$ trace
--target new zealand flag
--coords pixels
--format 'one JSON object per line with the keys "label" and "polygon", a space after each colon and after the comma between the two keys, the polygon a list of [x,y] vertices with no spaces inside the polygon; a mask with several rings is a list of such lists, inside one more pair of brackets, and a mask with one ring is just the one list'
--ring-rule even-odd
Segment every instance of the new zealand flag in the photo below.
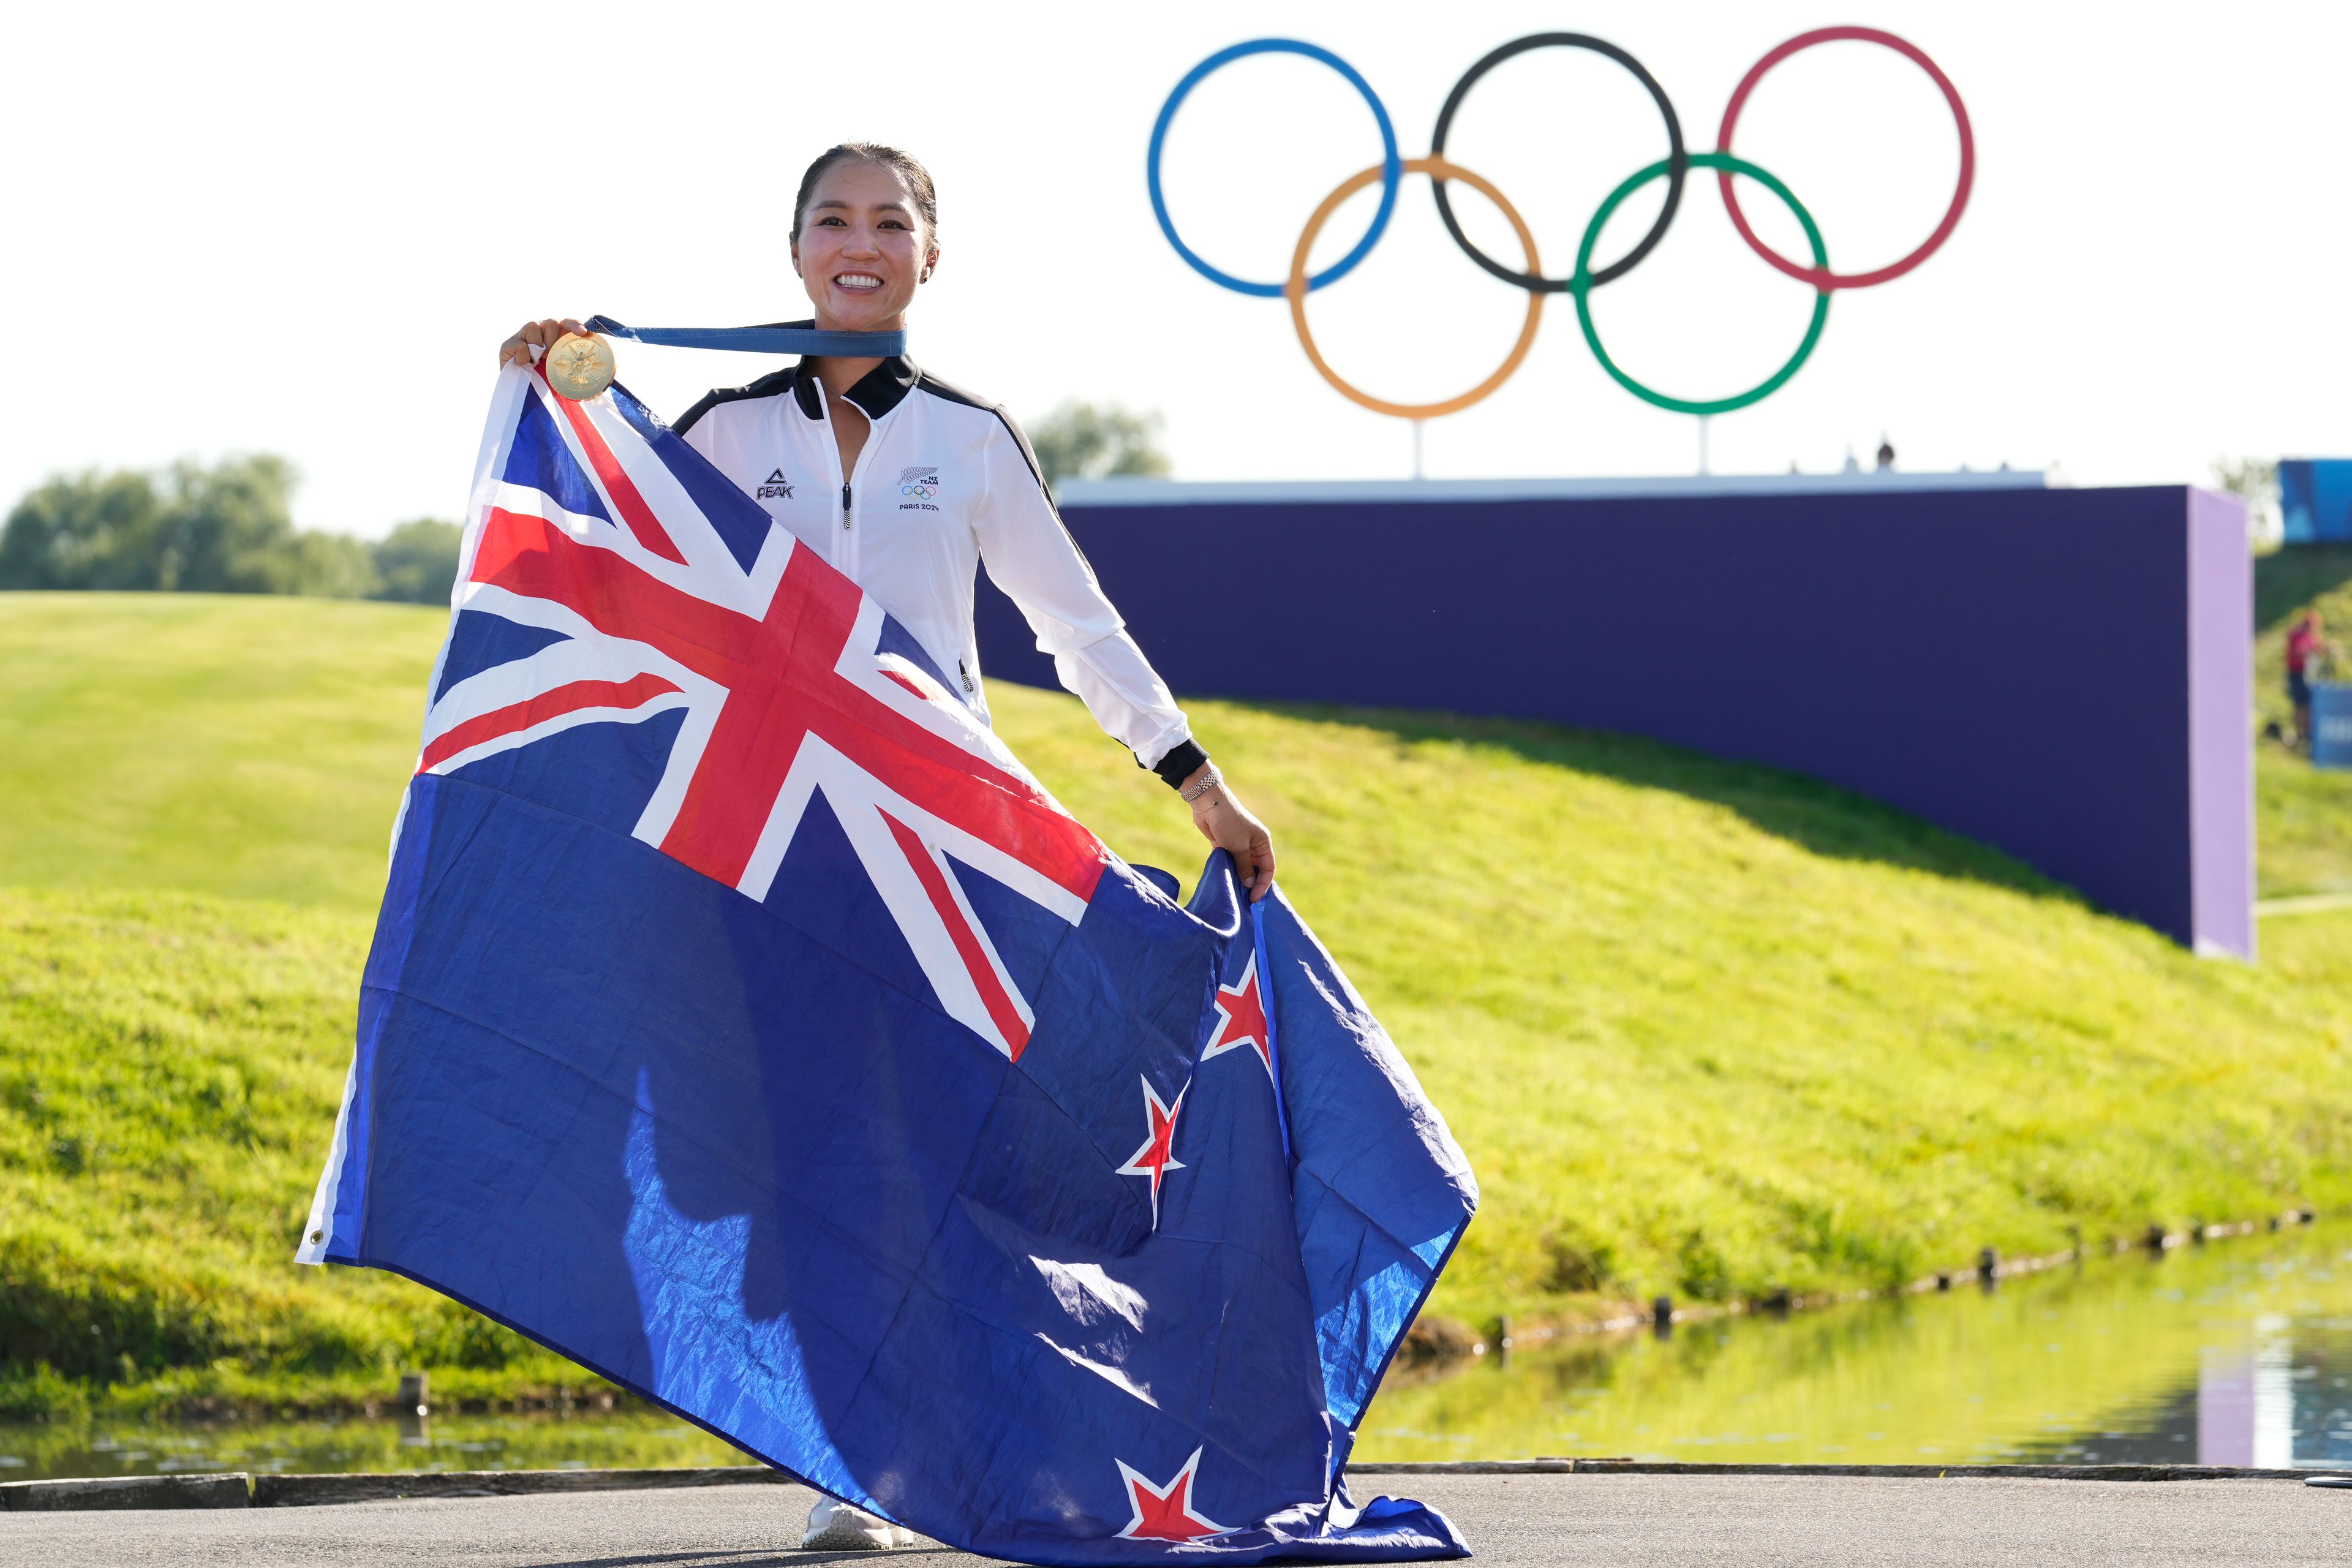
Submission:
{"label": "new zealand flag", "polygon": [[1339,1479],[1365,1403],[1475,1206],[1466,1161],[1362,1001],[1279,894],[1248,906],[1220,853],[1184,908],[1168,877],[1124,864],[1056,804],[971,713],[912,638],[619,388],[581,404],[510,367],[494,399],[456,595],[362,989],[356,1057],[300,1258],[391,1269],[455,1297],[837,1497],[960,1547],[1049,1564],[1278,1556],[1371,1560],[1465,1554],[1451,1524],[1413,1502],[1350,1503]]}

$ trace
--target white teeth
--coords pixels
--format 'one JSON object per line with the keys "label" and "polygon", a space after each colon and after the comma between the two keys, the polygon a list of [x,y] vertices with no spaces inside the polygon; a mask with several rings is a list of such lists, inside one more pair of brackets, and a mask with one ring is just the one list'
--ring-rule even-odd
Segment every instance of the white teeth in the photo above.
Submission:
{"label": "white teeth", "polygon": [[879,289],[882,281],[876,276],[866,274],[845,274],[836,278],[835,281],[837,285],[847,289]]}

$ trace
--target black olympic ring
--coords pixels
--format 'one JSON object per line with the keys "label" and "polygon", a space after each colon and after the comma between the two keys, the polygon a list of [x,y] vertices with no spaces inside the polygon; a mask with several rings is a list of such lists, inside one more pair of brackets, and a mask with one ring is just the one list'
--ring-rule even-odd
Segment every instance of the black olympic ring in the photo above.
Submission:
{"label": "black olympic ring", "polygon": [[[1432,157],[1443,157],[1452,120],[1473,86],[1489,70],[1517,55],[1538,47],[1554,47],[1588,49],[1615,61],[1634,77],[1651,95],[1662,116],[1669,136],[1668,188],[1659,214],[1644,237],[1625,257],[1591,275],[1588,288],[1609,284],[1634,268],[1662,241],[1675,216],[1687,175],[1688,158],[1678,117],[1662,86],[1638,60],[1622,47],[1591,36],[1564,31],[1527,36],[1499,47],[1474,64],[1454,86],[1441,110],[1432,141]],[[1444,177],[1433,176],[1432,186],[1441,220],[1455,242],[1472,260],[1496,278],[1531,291],[1567,292],[1575,285],[1573,277],[1552,279],[1514,270],[1484,253],[1466,237],[1451,206]]]}

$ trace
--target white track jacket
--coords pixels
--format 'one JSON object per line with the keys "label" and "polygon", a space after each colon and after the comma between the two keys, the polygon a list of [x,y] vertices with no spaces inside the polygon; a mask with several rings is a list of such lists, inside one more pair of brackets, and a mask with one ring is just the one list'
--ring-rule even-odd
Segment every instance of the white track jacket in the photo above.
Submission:
{"label": "white track jacket", "polygon": [[796,537],[859,585],[909,631],[983,720],[987,714],[972,618],[978,566],[1021,608],[1065,687],[1081,698],[1101,727],[1150,768],[1193,755],[1187,719],[1131,637],[1053,506],[1026,439],[1001,407],[948,385],[903,357],[886,360],[846,395],[873,424],[854,471],[845,477],[819,384],[794,365],[739,388],[710,392],[674,428]]}

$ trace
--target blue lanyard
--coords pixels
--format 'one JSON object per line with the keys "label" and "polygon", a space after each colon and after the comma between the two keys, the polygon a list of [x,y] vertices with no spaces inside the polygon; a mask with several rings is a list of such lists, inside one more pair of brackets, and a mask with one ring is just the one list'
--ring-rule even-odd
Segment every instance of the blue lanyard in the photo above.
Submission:
{"label": "blue lanyard", "polygon": [[907,331],[825,331],[811,326],[762,326],[734,328],[630,328],[600,314],[584,322],[589,331],[651,344],[779,354],[879,358],[896,357],[906,353]]}

